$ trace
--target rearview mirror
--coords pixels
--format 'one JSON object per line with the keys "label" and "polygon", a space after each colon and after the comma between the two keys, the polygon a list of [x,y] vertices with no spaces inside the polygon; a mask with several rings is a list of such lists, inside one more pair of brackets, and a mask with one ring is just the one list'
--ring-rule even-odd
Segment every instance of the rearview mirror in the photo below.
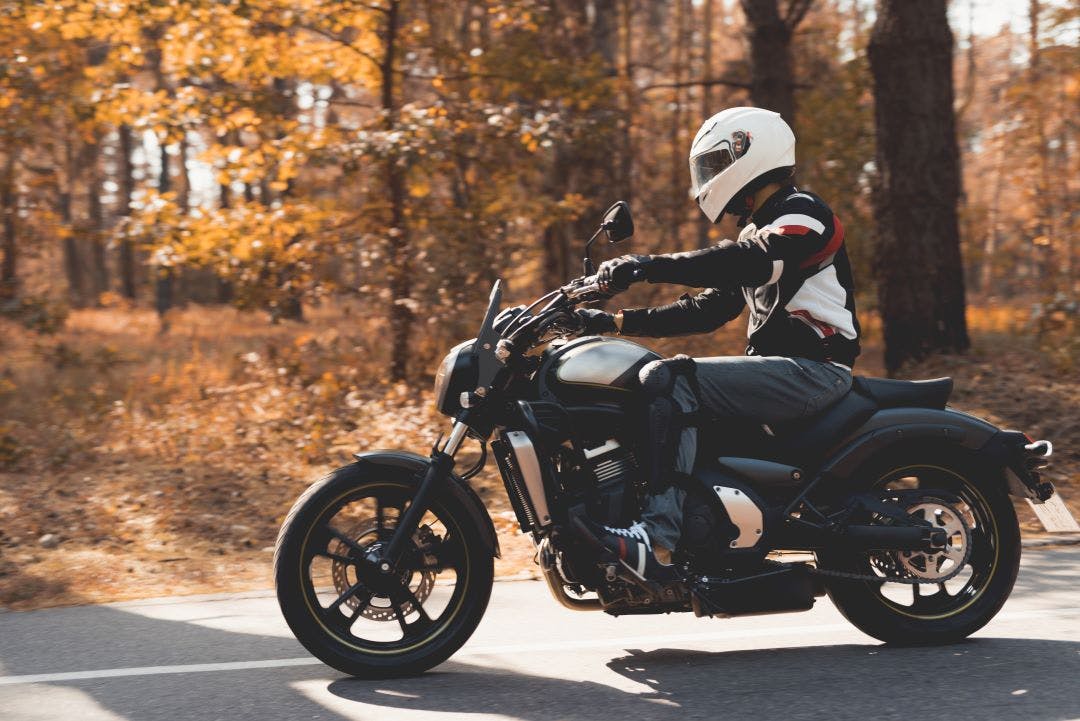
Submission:
{"label": "rearview mirror", "polygon": [[606,212],[601,226],[605,233],[609,243],[617,243],[632,237],[634,230],[633,222],[628,204],[621,200],[613,204]]}

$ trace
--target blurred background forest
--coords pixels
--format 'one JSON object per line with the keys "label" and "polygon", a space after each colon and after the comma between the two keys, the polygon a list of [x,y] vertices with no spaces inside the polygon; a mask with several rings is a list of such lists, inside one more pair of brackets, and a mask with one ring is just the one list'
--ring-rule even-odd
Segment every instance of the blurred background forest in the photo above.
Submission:
{"label": "blurred background forest", "polygon": [[[724,107],[749,103],[780,111],[797,132],[798,184],[823,196],[845,223],[866,337],[859,372],[907,377],[951,374],[958,378],[957,406],[1052,440],[1062,449],[1050,478],[1080,496],[1080,340],[1076,329],[1080,255],[1080,2],[1069,0],[195,0],[3,0],[0,14],[0,605],[21,606],[205,590],[265,587],[276,527],[303,485],[365,447],[424,449],[443,424],[430,406],[433,367],[451,344],[473,335],[491,282],[502,276],[516,304],[580,274],[580,247],[614,199],[630,201],[638,230],[617,252],[664,252],[705,246],[720,239],[688,196],[687,150],[699,123]],[[713,335],[658,343],[663,350],[708,355],[743,352],[745,326],[737,322]],[[478,485],[501,530],[513,527],[493,470]],[[678,289],[635,287],[625,305],[670,300]],[[514,573],[532,553],[512,544],[501,570]],[[907,72],[924,59],[942,72]]]}

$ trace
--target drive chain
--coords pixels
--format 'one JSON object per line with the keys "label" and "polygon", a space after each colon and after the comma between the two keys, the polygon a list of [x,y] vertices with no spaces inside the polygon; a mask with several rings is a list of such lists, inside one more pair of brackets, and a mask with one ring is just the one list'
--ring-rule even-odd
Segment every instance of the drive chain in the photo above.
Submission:
{"label": "drive chain", "polygon": [[[970,528],[964,523],[967,533],[964,545],[964,553],[963,557],[950,572],[939,578],[929,579],[912,576],[902,576],[867,574],[857,573],[832,569],[826,569],[811,567],[810,572],[815,575],[856,580],[897,583],[910,585],[927,584],[940,584],[950,580],[960,573],[967,564],[970,558],[972,542]],[[957,517],[962,519],[962,516],[956,508],[938,498],[932,498],[940,503],[947,506]]]}
{"label": "drive chain", "polygon": [[842,578],[852,580],[877,581],[912,585],[923,584],[940,584],[952,579],[962,571],[970,557],[971,544],[967,543],[963,560],[959,563],[947,574],[939,578],[929,579],[915,577],[895,576],[885,576],[873,574],[865,574],[829,569],[810,567],[810,572],[814,575]]}

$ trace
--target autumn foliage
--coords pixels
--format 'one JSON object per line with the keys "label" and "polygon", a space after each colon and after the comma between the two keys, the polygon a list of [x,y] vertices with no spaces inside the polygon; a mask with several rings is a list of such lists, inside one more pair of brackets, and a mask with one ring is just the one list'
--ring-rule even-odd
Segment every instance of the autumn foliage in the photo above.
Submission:
{"label": "autumn foliage", "polygon": [[[798,184],[825,197],[843,220],[868,335],[862,370],[883,372],[875,286],[890,269],[873,266],[877,226],[870,199],[878,178],[873,76],[866,50],[875,13],[870,0],[672,0],[288,0],[10,0],[0,5],[0,527],[0,601],[42,597],[63,602],[67,586],[53,578],[62,564],[33,545],[50,532],[103,568],[107,598],[168,561],[183,587],[227,587],[230,573],[258,586],[275,525],[302,483],[364,446],[407,446],[421,451],[439,425],[425,391],[434,365],[450,345],[472,335],[490,282],[503,277],[510,302],[525,302],[580,272],[580,247],[609,203],[625,198],[633,208],[638,234],[617,252],[664,252],[699,247],[721,240],[688,197],[687,149],[701,120],[724,107],[755,102],[784,109],[798,136]],[[959,230],[974,352],[971,360],[939,359],[902,373],[951,371],[1005,400],[1017,383],[986,368],[1012,345],[1011,365],[1026,385],[1057,375],[1054,398],[1067,398],[1059,431],[1074,435],[1076,384],[1064,382],[1080,365],[1076,323],[1080,220],[1080,149],[1075,118],[1080,96],[1077,5],[1031,1],[1027,20],[988,36],[969,33],[966,2],[952,2],[957,134],[962,181]],[[712,336],[668,341],[663,349],[704,354],[741,352],[740,328]],[[627,304],[672,300],[672,288],[637,287]],[[771,53],[791,58],[789,74],[755,60]],[[1008,412],[972,394],[964,402],[991,413]]]}

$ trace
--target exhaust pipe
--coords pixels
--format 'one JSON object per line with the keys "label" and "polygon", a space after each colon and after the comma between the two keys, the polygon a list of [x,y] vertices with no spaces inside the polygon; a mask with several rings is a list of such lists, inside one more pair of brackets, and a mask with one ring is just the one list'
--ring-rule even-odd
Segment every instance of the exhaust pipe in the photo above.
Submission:
{"label": "exhaust pipe", "polygon": [[538,552],[540,566],[545,580],[552,595],[560,604],[569,609],[579,611],[590,611],[603,610],[599,598],[574,598],[569,595],[565,587],[565,582],[556,566],[556,553],[550,546],[549,540],[546,538],[541,541]]}

